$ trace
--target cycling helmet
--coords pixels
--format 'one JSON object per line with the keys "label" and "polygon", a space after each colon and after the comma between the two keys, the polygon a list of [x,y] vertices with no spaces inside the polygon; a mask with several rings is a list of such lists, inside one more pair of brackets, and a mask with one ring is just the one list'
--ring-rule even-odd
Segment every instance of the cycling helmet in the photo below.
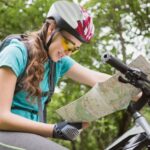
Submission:
{"label": "cycling helmet", "polygon": [[64,30],[68,32],[74,36],[79,40],[86,43],[90,41],[90,40],[94,34],[94,27],[92,19],[88,12],[75,3],[64,0],[60,0],[62,1],[58,1],[52,4],[47,15],[47,18],[51,18],[55,19],[57,26],[62,30]]}

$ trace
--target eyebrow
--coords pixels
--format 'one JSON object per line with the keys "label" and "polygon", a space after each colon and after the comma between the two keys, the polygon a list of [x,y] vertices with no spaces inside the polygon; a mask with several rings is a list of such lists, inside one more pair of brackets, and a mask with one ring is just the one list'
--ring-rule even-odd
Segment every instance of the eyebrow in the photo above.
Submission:
{"label": "eyebrow", "polygon": [[70,42],[75,46],[77,44],[75,43],[69,39],[67,38],[61,33],[61,34],[63,37],[64,38]]}

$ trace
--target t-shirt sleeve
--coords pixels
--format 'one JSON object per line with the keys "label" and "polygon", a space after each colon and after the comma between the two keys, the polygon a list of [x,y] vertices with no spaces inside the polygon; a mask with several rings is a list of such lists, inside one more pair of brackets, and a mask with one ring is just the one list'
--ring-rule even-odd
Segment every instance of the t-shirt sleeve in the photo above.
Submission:
{"label": "t-shirt sleeve", "polygon": [[27,51],[24,45],[19,41],[15,39],[13,40],[12,40],[10,44],[3,49],[0,53],[0,67],[8,67],[14,72],[17,77],[24,71],[27,61]]}
{"label": "t-shirt sleeve", "polygon": [[65,74],[73,65],[74,63],[75,65],[75,60],[74,60],[68,56],[67,56],[63,58],[62,58],[61,62],[62,60],[62,65],[60,75],[61,77],[65,75]]}

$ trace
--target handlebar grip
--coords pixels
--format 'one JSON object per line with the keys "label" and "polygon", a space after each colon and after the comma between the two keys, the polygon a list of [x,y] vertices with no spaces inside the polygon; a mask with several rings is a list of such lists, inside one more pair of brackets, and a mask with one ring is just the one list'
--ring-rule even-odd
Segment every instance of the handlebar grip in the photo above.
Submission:
{"label": "handlebar grip", "polygon": [[122,62],[120,62],[122,61],[114,57],[108,53],[104,53],[104,54],[101,59],[102,59],[103,62],[106,63],[110,64],[112,66],[122,73],[125,74],[129,69],[130,71],[130,68]]}

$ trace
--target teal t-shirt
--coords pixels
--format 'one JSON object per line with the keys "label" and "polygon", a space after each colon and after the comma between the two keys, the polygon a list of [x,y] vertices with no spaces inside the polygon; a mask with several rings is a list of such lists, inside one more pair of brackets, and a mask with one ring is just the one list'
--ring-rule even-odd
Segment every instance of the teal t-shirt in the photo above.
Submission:
{"label": "teal t-shirt", "polygon": [[[16,39],[13,39],[8,46],[5,47],[0,53],[0,67],[8,67],[14,72],[17,77],[23,73],[27,63],[27,59],[28,53],[27,55],[27,50],[24,44]],[[39,120],[38,115],[36,115],[35,113],[31,113],[35,111],[38,112],[38,107],[37,102],[36,102],[29,98],[28,100],[26,91],[20,90],[22,91],[20,91],[14,95],[12,103],[12,108],[16,108],[18,107],[23,109],[12,109],[12,112],[19,115],[29,119],[37,121]],[[74,60],[67,56],[65,57],[64,57],[59,61],[56,64],[55,80],[55,84],[57,84],[58,80],[70,69],[75,62]],[[49,90],[49,74],[51,70],[48,60],[44,65],[44,75],[43,79],[40,84],[40,89],[41,87],[42,92],[48,92]],[[42,97],[42,105],[44,109],[44,104],[47,99],[47,95],[46,97]],[[31,110],[30,111],[26,111],[25,109]]]}

